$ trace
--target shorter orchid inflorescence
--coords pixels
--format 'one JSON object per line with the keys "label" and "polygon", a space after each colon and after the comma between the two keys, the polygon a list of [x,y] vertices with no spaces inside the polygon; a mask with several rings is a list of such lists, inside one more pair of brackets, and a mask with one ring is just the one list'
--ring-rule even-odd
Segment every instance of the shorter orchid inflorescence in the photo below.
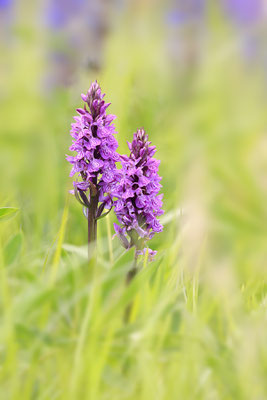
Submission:
{"label": "shorter orchid inflorescence", "polygon": [[151,146],[148,136],[143,129],[139,129],[134,135],[132,143],[128,143],[130,154],[129,156],[123,155],[121,158],[122,169],[120,170],[121,174],[121,178],[116,188],[115,212],[121,225],[114,224],[115,231],[120,239],[123,246],[127,249],[134,246],[136,249],[136,257],[147,252],[152,260],[156,252],[146,247],[146,242],[152,238],[156,232],[161,232],[163,228],[157,217],[163,214],[162,208],[162,194],[158,194],[161,187],[160,181],[161,179],[158,174],[158,167],[160,162],[152,157],[156,151],[155,146]]}

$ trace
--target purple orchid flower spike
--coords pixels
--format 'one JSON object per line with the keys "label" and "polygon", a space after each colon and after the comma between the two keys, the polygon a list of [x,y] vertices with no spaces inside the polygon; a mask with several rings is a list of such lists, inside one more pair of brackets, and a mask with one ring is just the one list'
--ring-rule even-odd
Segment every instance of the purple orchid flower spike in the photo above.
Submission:
{"label": "purple orchid flower spike", "polygon": [[[116,162],[119,161],[119,156],[116,151],[118,144],[114,136],[115,132],[115,128],[112,123],[116,115],[107,114],[106,110],[110,104],[103,100],[104,96],[99,85],[96,80],[91,86],[87,93],[81,95],[85,107],[77,109],[78,115],[74,117],[75,122],[72,124],[71,133],[73,140],[69,150],[76,152],[76,156],[66,156],[67,160],[72,164],[72,168],[70,176],[78,175],[78,180],[74,181],[74,193],[79,202],[83,205],[85,211],[84,213],[88,220],[88,243],[96,242],[97,228],[97,220],[103,217],[111,210],[113,202],[112,195],[120,174],[116,169]],[[103,214],[105,208],[110,210]]]}
{"label": "purple orchid flower spike", "polygon": [[134,135],[132,143],[127,143],[130,150],[130,157],[123,155],[121,158],[122,169],[120,170],[121,174],[121,178],[116,188],[115,195],[118,199],[114,202],[115,208],[115,213],[121,226],[114,224],[115,231],[125,249],[136,247],[134,269],[137,268],[137,259],[139,255],[147,253],[152,260],[156,252],[145,247],[146,242],[152,238],[155,233],[162,231],[163,227],[159,222],[158,217],[163,214],[162,205],[162,199],[163,195],[158,193],[161,187],[160,182],[161,178],[158,174],[158,167],[160,162],[152,157],[156,151],[156,147],[152,146],[144,129],[139,129]]}

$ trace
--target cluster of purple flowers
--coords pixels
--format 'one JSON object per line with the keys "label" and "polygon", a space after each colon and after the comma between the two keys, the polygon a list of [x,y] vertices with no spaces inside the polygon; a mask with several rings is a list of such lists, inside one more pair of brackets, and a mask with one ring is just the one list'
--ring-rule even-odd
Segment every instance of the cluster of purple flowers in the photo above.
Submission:
{"label": "cluster of purple flowers", "polygon": [[[94,226],[94,232],[90,237],[89,242],[96,239],[96,222],[105,208],[110,209],[114,205],[116,214],[120,225],[114,224],[115,230],[125,248],[136,247],[136,257],[148,251],[150,259],[157,253],[145,247],[145,243],[157,232],[161,232],[163,228],[158,219],[163,213],[162,208],[162,195],[157,194],[161,188],[160,179],[158,173],[159,161],[153,158],[157,148],[152,146],[144,129],[139,129],[134,135],[132,143],[127,142],[130,150],[129,157],[125,155],[121,156],[116,152],[118,144],[114,136],[115,128],[112,122],[116,116],[107,114],[106,110],[110,103],[105,103],[104,98],[98,83],[94,81],[86,95],[82,94],[85,107],[77,109],[78,115],[74,117],[75,121],[72,125],[71,134],[74,140],[69,150],[77,152],[75,156],[67,156],[67,160],[72,164],[71,176],[77,174],[82,179],[74,182],[75,195],[83,205],[88,208],[86,215],[88,219],[88,231]],[[117,170],[116,164],[120,160],[122,168]],[[90,194],[88,198],[85,194],[88,190]],[[98,209],[98,201],[102,203]]]}
{"label": "cluster of purple flowers", "polygon": [[[152,157],[156,151],[156,147],[152,146],[144,129],[139,129],[134,135],[132,143],[127,142],[130,150],[130,156],[121,156],[122,171],[122,176],[116,188],[115,213],[121,226],[114,224],[115,231],[126,248],[135,246],[139,254],[148,250],[144,246],[145,242],[153,237],[156,232],[161,232],[163,228],[157,218],[163,214],[162,208],[162,194],[158,194],[161,187],[160,181],[161,179],[158,174],[158,167],[160,162]],[[152,256],[156,253],[148,249],[150,255]],[[130,237],[130,243],[128,240],[126,234]]]}
{"label": "cluster of purple flowers", "polygon": [[107,115],[106,110],[111,103],[106,103],[103,99],[105,95],[101,93],[101,89],[97,82],[93,82],[87,94],[82,94],[82,98],[85,104],[83,108],[78,108],[77,111],[79,115],[74,117],[75,122],[72,124],[71,135],[74,139],[72,144],[70,150],[78,153],[74,156],[67,156],[67,160],[73,165],[70,175],[71,177],[77,173],[83,180],[74,183],[78,190],[85,192],[90,188],[92,184],[99,189],[99,196],[98,200],[104,202],[107,209],[111,206],[113,190],[119,176],[119,172],[116,168],[116,162],[119,161],[119,156],[116,151],[118,144],[114,136],[115,132],[115,128],[112,122],[116,117],[111,114]]}

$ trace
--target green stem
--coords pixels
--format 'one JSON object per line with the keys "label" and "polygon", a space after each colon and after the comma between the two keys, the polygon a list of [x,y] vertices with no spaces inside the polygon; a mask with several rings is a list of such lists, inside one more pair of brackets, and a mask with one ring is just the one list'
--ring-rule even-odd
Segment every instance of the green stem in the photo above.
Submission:
{"label": "green stem", "polygon": [[129,285],[136,275],[138,271],[137,264],[137,257],[135,253],[135,257],[134,262],[132,267],[128,272],[126,276],[126,285]]}
{"label": "green stem", "polygon": [[97,219],[96,217],[98,205],[98,195],[97,193],[94,197],[91,192],[90,201],[90,206],[88,209],[88,253],[89,261],[92,257],[96,249],[97,233]]}

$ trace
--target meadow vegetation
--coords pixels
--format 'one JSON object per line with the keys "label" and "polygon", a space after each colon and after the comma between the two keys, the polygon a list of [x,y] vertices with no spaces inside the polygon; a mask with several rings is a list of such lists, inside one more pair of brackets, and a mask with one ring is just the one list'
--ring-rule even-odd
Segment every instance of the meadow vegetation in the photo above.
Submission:
{"label": "meadow vegetation", "polygon": [[[47,92],[42,82],[46,59],[39,47],[46,39],[34,24],[18,26],[15,49],[7,50],[1,80],[3,87],[0,111],[1,126],[0,261],[0,395],[1,399],[75,400],[82,399],[169,400],[173,399],[190,400],[263,400],[267,398],[267,314],[266,249],[267,191],[266,83],[257,71],[242,64],[232,32],[219,23],[206,44],[206,50],[198,67],[179,76],[176,66],[169,61],[165,46],[167,38],[156,23],[143,16],[138,22],[139,30],[128,20],[121,21],[121,27],[110,36],[106,45],[104,68],[96,75],[81,70],[72,87]],[[114,217],[112,213],[99,222],[98,263],[87,261],[87,225],[80,206],[69,192],[72,186],[65,155],[71,142],[69,131],[74,108],[81,106],[80,93],[88,89],[92,80],[97,78],[111,103],[110,112],[117,115],[116,125],[121,153],[127,152],[126,140],[131,140],[136,127],[144,126],[157,150],[156,157],[161,160],[160,171],[163,186],[165,214],[160,218],[165,230],[153,238],[151,247],[159,252],[154,263],[145,262],[142,270],[129,286],[125,287],[125,277],[132,263],[133,251],[124,252],[117,238],[112,239]],[[126,324],[123,318],[125,309],[132,301],[133,307],[130,321]]]}

